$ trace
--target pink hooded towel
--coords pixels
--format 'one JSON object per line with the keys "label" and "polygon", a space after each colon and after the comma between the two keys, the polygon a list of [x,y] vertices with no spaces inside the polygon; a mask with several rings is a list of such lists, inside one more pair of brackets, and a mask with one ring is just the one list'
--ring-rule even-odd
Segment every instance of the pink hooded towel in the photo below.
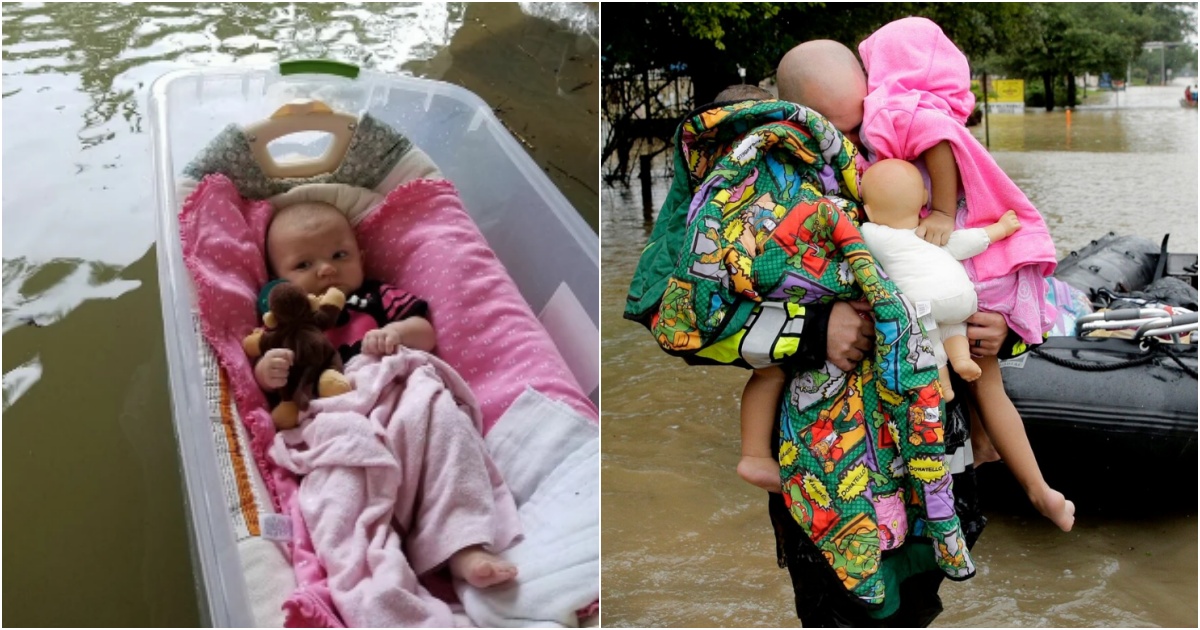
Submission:
{"label": "pink hooded towel", "polygon": [[858,47],[869,78],[860,137],[872,152],[872,161],[891,158],[914,161],[926,150],[945,140],[951,144],[966,198],[966,210],[957,217],[956,228],[983,227],[995,222],[1010,208],[1015,211],[1023,227],[1015,234],[990,246],[986,251],[963,262],[970,278],[976,285],[980,309],[1004,314],[1010,328],[1029,343],[1040,343],[1053,321],[1054,311],[1046,302],[1046,278],[1056,267],[1055,248],[1042,216],[964,125],[976,102],[970,90],[970,74],[967,59],[932,20],[912,16],[892,22],[878,29]]}

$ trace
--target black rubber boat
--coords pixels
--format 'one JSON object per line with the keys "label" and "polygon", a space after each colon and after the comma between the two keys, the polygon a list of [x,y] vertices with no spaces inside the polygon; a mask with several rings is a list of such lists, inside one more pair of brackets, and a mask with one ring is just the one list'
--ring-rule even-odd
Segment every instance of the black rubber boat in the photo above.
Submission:
{"label": "black rubber boat", "polygon": [[[1094,308],[1107,310],[1078,319],[1077,328],[1124,328],[1129,338],[1074,336],[1051,337],[1037,349],[1003,364],[1002,371],[1006,389],[1022,416],[1031,444],[1048,483],[1072,496],[1135,488],[1157,483],[1195,506],[1197,467],[1197,385],[1196,318],[1197,254],[1167,254],[1167,237],[1160,246],[1145,238],[1109,234],[1061,260],[1055,277],[1086,293]],[[1139,302],[1148,297],[1151,301],[1184,308],[1182,314],[1169,315]],[[1004,466],[988,464],[980,469],[993,475]],[[1191,330],[1191,340],[1176,336]]]}

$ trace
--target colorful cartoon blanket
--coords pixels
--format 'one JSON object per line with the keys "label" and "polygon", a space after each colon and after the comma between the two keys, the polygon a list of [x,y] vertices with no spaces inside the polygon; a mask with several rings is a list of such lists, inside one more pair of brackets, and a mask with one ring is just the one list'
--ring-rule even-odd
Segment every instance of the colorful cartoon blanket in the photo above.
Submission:
{"label": "colorful cartoon blanket", "polygon": [[[736,354],[755,337],[772,336],[768,341],[754,340],[770,357],[781,358],[797,342],[804,304],[866,298],[874,309],[877,351],[847,373],[830,364],[805,372],[791,371],[782,403],[780,460],[785,500],[793,517],[823,553],[844,586],[868,605],[882,605],[886,592],[882,552],[900,548],[910,536],[931,540],[935,563],[951,578],[964,579],[975,573],[954,509],[943,441],[941,399],[933,355],[911,305],[880,272],[860,236],[854,148],[819,114],[788,102],[766,101],[739,103],[696,113],[683,122],[676,137],[675,181],[634,276],[625,315],[648,326],[663,349],[676,355]],[[766,335],[753,324],[762,317],[774,317],[773,334]]]}

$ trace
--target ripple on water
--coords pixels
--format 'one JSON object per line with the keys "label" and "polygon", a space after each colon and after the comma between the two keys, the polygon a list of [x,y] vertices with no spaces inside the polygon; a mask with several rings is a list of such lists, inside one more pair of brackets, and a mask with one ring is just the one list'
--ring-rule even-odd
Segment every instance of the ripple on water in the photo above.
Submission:
{"label": "ripple on water", "polygon": [[36,383],[40,380],[43,370],[39,357],[35,357],[25,363],[3,374],[3,410],[7,410]]}
{"label": "ripple on water", "polygon": [[[115,299],[141,286],[141,282],[118,278],[119,268],[91,261],[71,260],[57,260],[43,264],[29,263],[24,259],[5,260],[4,267],[3,331],[7,332],[17,326],[30,325],[41,327],[51,326],[86,301],[98,299]],[[38,286],[47,283],[46,278],[38,279],[44,273],[55,277],[44,290]]]}

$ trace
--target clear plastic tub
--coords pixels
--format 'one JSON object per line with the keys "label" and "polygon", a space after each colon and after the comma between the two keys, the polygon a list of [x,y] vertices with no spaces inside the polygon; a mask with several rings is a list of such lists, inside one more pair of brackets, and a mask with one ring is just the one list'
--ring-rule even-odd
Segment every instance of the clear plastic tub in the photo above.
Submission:
{"label": "clear plastic tub", "polygon": [[[371,115],[399,130],[427,153],[457,188],[470,214],[534,311],[542,319],[581,384],[597,398],[598,362],[599,238],[500,123],[485,102],[464,88],[440,82],[361,71],[355,78],[310,72],[329,70],[329,66],[303,66],[297,75],[295,64],[266,68],[193,69],[168,73],[152,84],[149,109],[156,171],[159,275],[175,429],[180,451],[201,612],[207,623],[219,626],[254,626],[235,538],[222,491],[217,455],[208,423],[197,334],[193,325],[194,292],[182,259],[177,215],[183,200],[177,197],[176,183],[184,166],[228,124],[248,125],[268,117],[283,104],[298,99],[318,99],[342,112]],[[286,144],[286,150],[313,157],[323,152],[326,140]]]}

